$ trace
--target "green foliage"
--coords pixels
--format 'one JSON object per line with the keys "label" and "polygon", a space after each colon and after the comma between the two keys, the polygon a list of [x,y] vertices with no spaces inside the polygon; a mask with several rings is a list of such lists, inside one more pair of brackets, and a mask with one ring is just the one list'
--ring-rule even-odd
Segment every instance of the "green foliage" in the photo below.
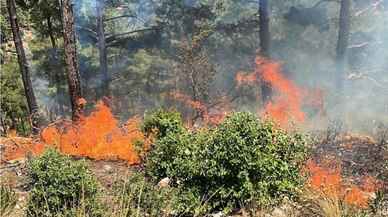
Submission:
{"label": "green foliage", "polygon": [[7,186],[3,185],[1,185],[0,190],[0,216],[6,216],[12,211],[15,206],[17,201],[17,197],[13,189]]}
{"label": "green foliage", "polygon": [[282,130],[275,128],[270,122],[260,122],[252,113],[235,113],[214,129],[208,129],[195,132],[184,131],[178,134],[169,133],[157,141],[155,147],[149,154],[147,164],[147,170],[151,176],[157,179],[168,177],[172,179],[174,185],[182,187],[192,192],[196,192],[208,204],[211,209],[221,209],[234,208],[252,202],[263,204],[273,203],[282,196],[294,196],[297,189],[303,182],[299,172],[300,166],[306,155],[305,140],[301,134],[289,134]]}
{"label": "green foliage", "polygon": [[116,187],[117,199],[115,203],[119,205],[115,213],[120,213],[120,216],[132,217],[133,216],[147,216],[151,217],[168,216],[174,216],[178,214],[191,213],[203,213],[203,206],[201,206],[201,200],[197,195],[189,191],[173,187],[163,187],[156,185],[148,180],[147,180],[143,172],[134,172],[122,183],[118,183]]}
{"label": "green foliage", "polygon": [[27,207],[27,216],[45,217],[62,215],[63,216],[74,216],[76,212],[76,207],[83,207],[87,215],[92,216],[100,216],[100,206],[98,202],[98,183],[88,170],[84,161],[73,161],[68,156],[64,156],[54,149],[49,149],[41,156],[32,160],[28,164],[28,178],[30,179],[31,191]]}
{"label": "green foliage", "polygon": [[25,98],[23,86],[16,59],[14,59],[6,64],[2,65],[1,77],[0,82],[1,91],[7,94],[0,94],[1,110],[1,114],[5,127],[17,130],[20,134],[24,135],[28,134],[29,130],[28,115],[28,110]]}
{"label": "green foliage", "polygon": [[145,116],[142,127],[142,131],[146,134],[150,134],[155,133],[156,138],[161,138],[166,136],[167,134],[172,133],[181,133],[183,130],[183,122],[180,113],[172,111],[168,111],[161,109],[148,113]]}

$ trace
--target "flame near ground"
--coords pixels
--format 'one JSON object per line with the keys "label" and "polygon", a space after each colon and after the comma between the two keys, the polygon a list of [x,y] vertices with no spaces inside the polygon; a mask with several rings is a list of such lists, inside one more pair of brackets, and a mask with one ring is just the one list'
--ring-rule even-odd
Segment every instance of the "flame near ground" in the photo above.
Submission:
{"label": "flame near ground", "polygon": [[79,122],[74,124],[70,122],[63,121],[57,124],[53,124],[42,130],[41,135],[41,140],[37,142],[31,142],[31,144],[19,145],[17,148],[9,150],[5,153],[5,159],[10,160],[22,157],[28,152],[37,155],[43,152],[46,147],[56,147],[63,153],[74,156],[89,157],[87,158],[98,159],[113,160],[118,159],[127,161],[130,164],[136,164],[140,162],[140,155],[142,151],[148,150],[151,140],[144,136],[140,129],[141,120],[136,117],[130,118],[124,125],[120,126],[118,121],[113,115],[109,107],[102,102],[98,102],[94,110],[89,116],[83,117]]}

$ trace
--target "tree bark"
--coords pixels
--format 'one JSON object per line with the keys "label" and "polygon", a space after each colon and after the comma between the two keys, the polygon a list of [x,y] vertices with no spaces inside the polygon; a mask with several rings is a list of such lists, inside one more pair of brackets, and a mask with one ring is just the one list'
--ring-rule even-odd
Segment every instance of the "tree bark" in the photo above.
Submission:
{"label": "tree bark", "polygon": [[82,113],[82,104],[80,100],[82,99],[82,93],[81,88],[80,75],[78,66],[76,46],[76,40],[74,28],[74,20],[72,4],[72,0],[62,0],[62,11],[63,27],[64,49],[65,55],[66,71],[68,82],[69,92],[72,111],[72,120],[77,122],[80,118]]}
{"label": "tree bark", "polygon": [[25,52],[22,39],[18,21],[17,18],[16,7],[15,0],[7,0],[7,7],[9,15],[10,22],[12,30],[14,42],[17,54],[18,60],[19,65],[22,76],[23,83],[25,94],[27,101],[29,113],[31,120],[32,132],[35,134],[39,132],[40,124],[40,120],[36,98],[33,89],[31,79],[31,72]]}
{"label": "tree bark", "polygon": [[350,31],[350,14],[351,0],[341,0],[339,26],[338,40],[337,44],[336,53],[336,63],[337,67],[336,84],[337,89],[342,90],[343,88],[345,76],[346,57]]}
{"label": "tree bark", "polygon": [[102,90],[102,95],[110,97],[110,87],[111,77],[108,71],[107,54],[107,49],[105,36],[104,25],[104,0],[97,0],[96,16],[97,18],[97,35],[98,43],[97,41],[99,51],[100,73],[102,77],[102,85],[103,83]]}
{"label": "tree bark", "polygon": [[46,19],[47,19],[47,22],[48,32],[52,46],[53,49],[56,49],[57,48],[56,44],[56,40],[54,35],[53,32],[53,28],[51,18],[49,15]]}
{"label": "tree bark", "polygon": [[[260,55],[261,55],[267,58],[270,58],[270,42],[271,38],[270,34],[269,23],[270,20],[269,15],[268,0],[259,0],[259,23],[260,51]],[[272,93],[272,92],[271,88],[267,84],[263,82],[261,89],[262,91],[262,99],[264,103],[265,103],[270,100]]]}

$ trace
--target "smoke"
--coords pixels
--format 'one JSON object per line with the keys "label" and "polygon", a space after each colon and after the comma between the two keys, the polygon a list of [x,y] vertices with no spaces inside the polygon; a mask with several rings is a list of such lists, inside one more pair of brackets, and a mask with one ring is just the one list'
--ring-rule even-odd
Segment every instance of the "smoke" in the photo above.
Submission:
{"label": "smoke", "polygon": [[[345,78],[345,86],[343,92],[339,92],[335,87],[336,82],[335,55],[335,48],[337,41],[339,5],[335,3],[326,3],[319,6],[322,10],[326,10],[329,18],[329,28],[324,31],[313,23],[301,28],[301,24],[292,24],[283,30],[286,36],[274,42],[274,57],[284,63],[285,71],[289,71],[289,77],[297,82],[300,86],[316,87],[322,90],[325,96],[325,106],[327,117],[323,117],[328,120],[340,120],[351,130],[356,131],[371,132],[379,124],[386,124],[387,102],[387,73],[388,69],[386,61],[388,44],[387,31],[387,12],[386,1],[354,1],[351,20],[351,31],[347,56],[347,63]],[[326,122],[315,122],[315,128],[326,128]],[[309,1],[302,1],[306,4],[299,5],[298,8],[309,8]],[[328,18],[322,17],[324,21]]]}
{"label": "smoke", "polygon": [[[168,96],[176,91],[190,97],[193,93],[189,84],[201,79],[191,81],[189,75],[182,75],[183,67],[191,64],[182,64],[182,44],[195,44],[199,33],[210,30],[205,38],[192,53],[208,60],[215,73],[209,80],[198,85],[198,91],[209,92],[200,94],[208,96],[206,103],[210,105],[222,97],[226,98],[233,110],[249,110],[253,112],[266,109],[261,100],[260,81],[256,81],[246,86],[242,85],[247,79],[251,82],[256,79],[241,72],[255,72],[255,60],[259,46],[257,4],[243,1],[209,1],[187,0],[178,5],[167,5],[168,1],[139,0],[130,2],[121,2],[115,5],[105,4],[105,20],[114,17],[124,17],[105,22],[104,31],[109,39],[107,48],[108,70],[112,77],[113,112],[123,118],[159,107],[175,107],[184,113],[188,108]],[[270,9],[271,53],[272,61],[277,62],[284,77],[304,92],[319,93],[321,112],[317,112],[307,105],[301,107],[306,116],[306,124],[313,128],[325,128],[330,120],[340,120],[352,130],[370,132],[379,123],[388,124],[388,61],[388,0],[353,0],[351,31],[348,51],[344,90],[340,92],[334,87],[337,82],[335,62],[338,31],[339,3],[330,1],[325,1],[319,4],[306,0],[297,0],[288,2],[271,1]],[[99,53],[96,38],[89,30],[96,31],[96,0],[77,0],[75,4],[77,35],[79,42],[79,65],[87,101],[95,102],[101,97],[96,93],[103,87],[102,76],[99,71]],[[51,105],[54,101],[41,90],[38,99],[46,105]],[[47,82],[35,78],[38,90],[48,89]],[[153,29],[126,35],[120,34],[149,28]],[[303,97],[302,104],[309,104],[311,100]],[[203,72],[195,70],[196,76],[201,77]],[[275,95],[285,95],[275,88]]]}

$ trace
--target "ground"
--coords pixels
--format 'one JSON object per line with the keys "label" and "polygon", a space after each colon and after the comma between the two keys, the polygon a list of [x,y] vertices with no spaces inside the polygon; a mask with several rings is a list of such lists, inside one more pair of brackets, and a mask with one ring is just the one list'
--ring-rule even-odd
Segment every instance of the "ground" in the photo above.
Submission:
{"label": "ground", "polygon": [[[371,137],[347,133],[332,136],[328,135],[316,140],[313,147],[312,158],[319,162],[327,161],[340,163],[342,169],[343,177],[351,179],[355,182],[359,181],[357,179],[366,175],[376,177],[381,174],[384,164],[388,158],[388,154],[385,148],[384,140],[376,140]],[[17,204],[11,216],[19,217],[23,215],[23,210],[28,194],[26,175],[26,162],[29,157],[15,155],[15,159],[10,159],[10,153],[21,148],[31,148],[30,145],[34,139],[30,138],[16,137],[5,138],[0,138],[1,158],[0,166],[1,184],[9,185],[15,190],[19,199]],[[111,192],[113,184],[117,181],[130,175],[132,171],[142,169],[138,166],[133,166],[129,165],[124,161],[114,161],[85,159],[90,169],[107,192],[106,196],[109,200],[109,192]],[[273,212],[285,213],[288,208],[281,207],[274,210]],[[277,214],[273,216],[281,216],[281,214]],[[388,186],[384,182],[384,187]]]}

